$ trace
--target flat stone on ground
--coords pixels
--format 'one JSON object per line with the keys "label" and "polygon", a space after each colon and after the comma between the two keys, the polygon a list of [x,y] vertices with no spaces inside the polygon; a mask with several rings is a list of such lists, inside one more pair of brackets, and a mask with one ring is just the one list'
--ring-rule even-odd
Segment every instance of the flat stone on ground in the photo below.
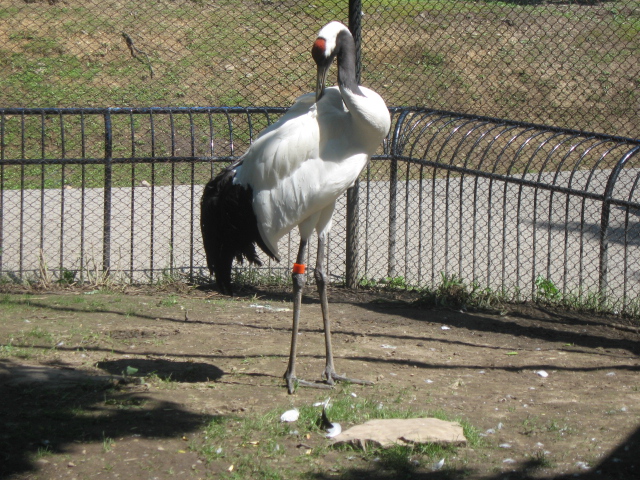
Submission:
{"label": "flat stone on ground", "polygon": [[364,449],[368,443],[384,447],[396,444],[404,445],[428,443],[465,445],[467,440],[464,435],[462,426],[456,422],[451,422],[433,418],[411,418],[409,419],[381,419],[371,420],[344,431],[333,439],[333,443],[347,443],[360,446]]}

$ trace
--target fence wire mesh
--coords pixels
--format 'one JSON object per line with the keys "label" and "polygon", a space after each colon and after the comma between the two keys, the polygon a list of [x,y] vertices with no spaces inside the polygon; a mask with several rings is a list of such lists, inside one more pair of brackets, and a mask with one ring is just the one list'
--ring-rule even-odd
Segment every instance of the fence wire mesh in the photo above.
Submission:
{"label": "fence wire mesh", "polygon": [[539,126],[435,111],[404,111],[398,122],[391,155],[388,276],[400,276],[410,284],[416,281],[435,286],[444,277],[463,279],[469,283],[533,299],[546,284],[558,289],[557,295],[577,297],[581,303],[591,303],[611,290],[616,291],[623,310],[640,292],[636,290],[637,238],[638,191],[640,142]]}
{"label": "fence wire mesh", "polygon": [[[640,234],[637,218],[640,211],[640,141],[489,118],[421,109],[394,108],[391,133],[360,177],[357,222],[359,233],[349,266],[347,251],[347,195],[339,199],[327,248],[327,272],[334,281],[344,282],[350,268],[361,285],[394,283],[398,286],[434,287],[449,277],[521,299],[535,298],[541,291],[599,305],[604,299],[612,311],[640,312]],[[243,152],[258,132],[284,112],[283,108],[196,107],[188,108],[40,109],[0,109],[0,276],[17,280],[77,281],[102,282],[108,273],[112,281],[144,283],[182,275],[189,279],[207,276],[199,229],[199,201],[205,181]],[[263,268],[236,268],[236,279],[241,282],[287,282],[299,241],[296,231],[281,241],[282,263],[267,262]],[[309,265],[314,263],[316,243],[309,242]]]}
{"label": "fence wire mesh", "polygon": [[[119,0],[1,0],[0,9],[1,106],[10,107],[169,106],[287,106],[314,86],[309,49],[316,33],[325,22],[336,19],[347,23],[349,0],[280,1],[248,0],[171,0],[126,2]],[[389,105],[427,107],[639,138],[640,84],[640,4],[637,0],[597,1],[515,0],[511,1],[391,0],[362,0],[362,83],[381,93]]]}

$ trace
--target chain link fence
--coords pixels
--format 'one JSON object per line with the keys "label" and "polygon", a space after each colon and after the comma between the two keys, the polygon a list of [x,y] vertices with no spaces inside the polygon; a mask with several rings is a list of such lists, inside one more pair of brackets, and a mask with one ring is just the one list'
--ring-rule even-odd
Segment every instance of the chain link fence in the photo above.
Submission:
{"label": "chain link fence", "polygon": [[[6,107],[201,106],[289,106],[297,96],[313,89],[313,77],[309,49],[319,28],[329,20],[348,21],[349,0],[161,0],[157,1],[85,0],[0,0],[0,105]],[[551,0],[473,1],[427,0],[362,0],[362,82],[382,94],[389,106],[419,106],[638,138],[640,134],[640,3],[636,0],[604,1],[593,0],[559,1]]]}
{"label": "chain link fence", "polygon": [[[640,141],[509,121],[439,111],[395,107],[390,135],[362,174],[357,195],[350,196],[358,213],[353,221],[347,221],[347,194],[339,199],[327,248],[327,273],[334,281],[349,283],[349,271],[359,285],[386,283],[432,288],[448,278],[522,300],[544,295],[556,300],[569,297],[584,304],[637,314],[640,310],[640,230]],[[0,109],[0,276],[14,280],[79,281],[99,284],[108,281],[144,283],[182,276],[187,279],[207,278],[198,222],[201,189],[209,178],[244,152],[256,134],[283,112],[282,108],[236,107],[73,109]],[[299,241],[296,230],[281,241],[282,262],[267,262],[263,268],[236,268],[237,282],[289,282],[289,269],[295,259]],[[309,264],[315,263],[315,238],[308,247]],[[356,230],[352,248],[347,240],[349,230]]]}

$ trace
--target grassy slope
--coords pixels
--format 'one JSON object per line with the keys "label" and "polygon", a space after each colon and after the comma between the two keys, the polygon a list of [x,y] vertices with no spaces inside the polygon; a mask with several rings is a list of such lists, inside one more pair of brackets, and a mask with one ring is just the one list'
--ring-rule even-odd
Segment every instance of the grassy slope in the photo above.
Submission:
{"label": "grassy slope", "polygon": [[[0,96],[0,106],[287,105],[313,85],[308,49],[315,31],[328,19],[346,20],[346,1],[324,0],[312,2],[204,1],[191,0],[130,2],[125,1],[32,3],[17,0],[0,2],[0,82],[5,86]],[[639,137],[636,120],[640,71],[640,6],[632,1],[559,5],[542,2],[452,2],[440,0],[381,0],[364,2],[363,82],[380,91],[390,105],[420,105]],[[126,32],[143,53],[133,59],[121,32]]]}

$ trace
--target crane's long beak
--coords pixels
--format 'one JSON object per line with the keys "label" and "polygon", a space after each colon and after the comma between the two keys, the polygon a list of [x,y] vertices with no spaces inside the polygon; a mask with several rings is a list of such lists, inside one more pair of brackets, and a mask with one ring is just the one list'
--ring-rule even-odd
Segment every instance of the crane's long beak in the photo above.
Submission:
{"label": "crane's long beak", "polygon": [[324,93],[326,77],[328,69],[329,68],[321,65],[318,65],[317,73],[316,92],[316,102],[318,102],[322,97]]}

